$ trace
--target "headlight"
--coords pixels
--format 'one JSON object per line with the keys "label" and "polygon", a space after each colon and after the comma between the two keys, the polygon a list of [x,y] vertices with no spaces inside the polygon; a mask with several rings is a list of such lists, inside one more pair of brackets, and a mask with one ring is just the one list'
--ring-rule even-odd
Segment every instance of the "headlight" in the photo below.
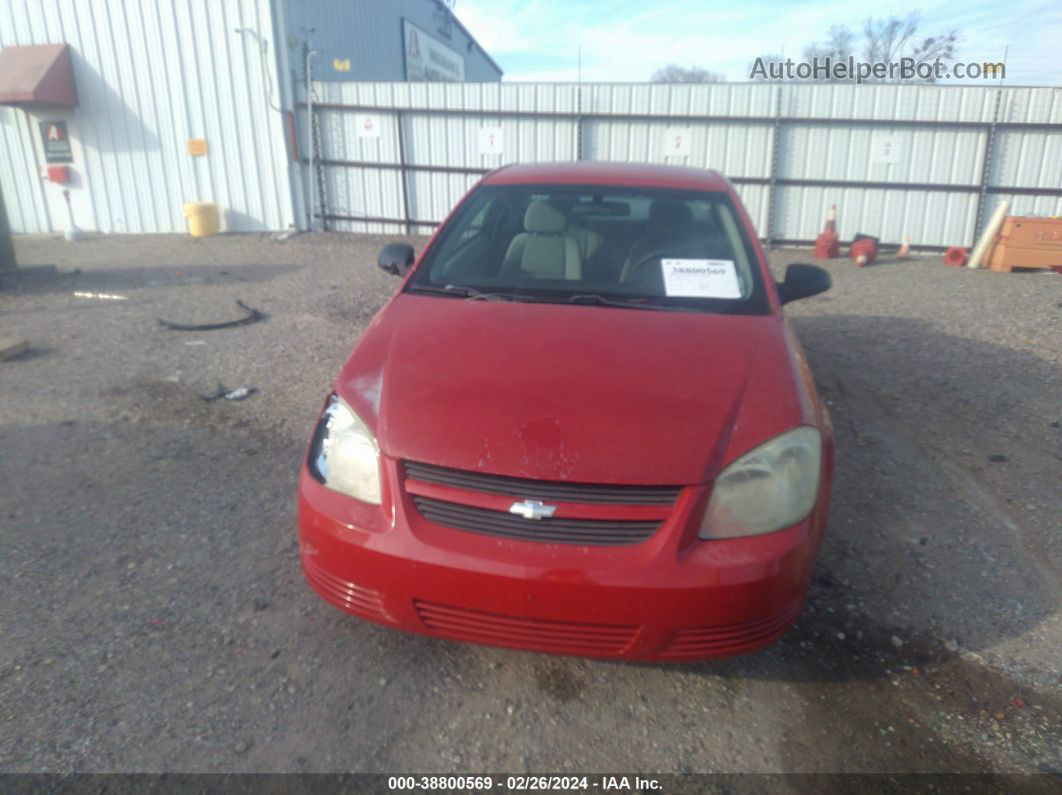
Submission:
{"label": "headlight", "polygon": [[381,504],[381,493],[379,447],[375,438],[369,429],[344,400],[337,395],[333,395],[319,422],[310,451],[310,465],[315,474],[327,487],[368,503]]}
{"label": "headlight", "polygon": [[793,525],[810,513],[818,492],[821,458],[821,434],[815,427],[801,427],[774,438],[737,459],[716,479],[699,534],[701,539],[722,539],[769,533]]}

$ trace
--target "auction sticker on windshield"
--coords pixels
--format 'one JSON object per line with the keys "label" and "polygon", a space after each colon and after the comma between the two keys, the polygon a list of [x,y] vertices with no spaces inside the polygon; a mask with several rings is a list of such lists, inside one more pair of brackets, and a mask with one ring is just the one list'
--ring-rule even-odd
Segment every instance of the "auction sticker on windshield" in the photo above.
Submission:
{"label": "auction sticker on windshield", "polygon": [[661,263],[666,295],[676,297],[692,297],[738,299],[743,297],[734,262],[730,260],[700,259],[662,259]]}

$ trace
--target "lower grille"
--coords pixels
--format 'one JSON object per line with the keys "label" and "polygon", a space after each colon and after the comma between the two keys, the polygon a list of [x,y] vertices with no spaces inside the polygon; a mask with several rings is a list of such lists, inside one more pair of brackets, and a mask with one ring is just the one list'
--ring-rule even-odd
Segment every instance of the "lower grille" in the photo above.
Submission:
{"label": "lower grille", "polygon": [[595,655],[618,655],[627,650],[637,637],[639,627],[586,624],[549,621],[479,612],[415,600],[414,605],[421,622],[438,635],[454,639],[533,650]]}
{"label": "lower grille", "polygon": [[748,623],[684,629],[678,631],[670,642],[660,654],[661,657],[684,658],[724,654],[733,649],[741,649],[760,642],[767,642],[790,625],[799,613],[801,607],[798,603],[794,608],[767,618]]}
{"label": "lower grille", "polygon": [[637,544],[651,537],[661,524],[657,521],[596,520],[555,518],[529,519],[507,512],[490,510],[414,495],[414,505],[424,518],[441,525],[468,531],[520,540],[548,543],[609,546]]}
{"label": "lower grille", "polygon": [[302,561],[305,574],[308,580],[327,596],[331,602],[356,615],[384,622],[393,622],[393,618],[384,607],[382,595],[376,591],[342,579],[324,570],[308,558],[303,557]]}

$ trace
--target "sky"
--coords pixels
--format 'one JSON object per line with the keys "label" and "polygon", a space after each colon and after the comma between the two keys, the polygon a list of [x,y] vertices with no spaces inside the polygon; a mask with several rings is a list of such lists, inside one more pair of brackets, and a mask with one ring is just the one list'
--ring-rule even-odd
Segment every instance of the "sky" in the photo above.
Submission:
{"label": "sky", "polygon": [[[656,69],[670,63],[708,68],[735,82],[748,80],[750,63],[759,55],[779,52],[798,61],[805,45],[823,39],[831,24],[845,24],[859,34],[872,6],[849,0],[799,0],[787,3],[755,0],[727,3],[686,0],[617,0],[613,2],[566,0],[457,0],[454,12],[504,71],[507,81],[573,81],[579,79],[579,52],[581,48],[582,81],[646,82]],[[872,15],[902,15],[920,9],[923,21],[918,32],[927,36],[954,28],[962,33],[957,60],[1000,62],[1008,45],[1006,85],[1062,85],[1062,2],[1058,0],[978,0],[908,3],[901,0]],[[961,81],[965,84],[985,84],[990,81]]]}

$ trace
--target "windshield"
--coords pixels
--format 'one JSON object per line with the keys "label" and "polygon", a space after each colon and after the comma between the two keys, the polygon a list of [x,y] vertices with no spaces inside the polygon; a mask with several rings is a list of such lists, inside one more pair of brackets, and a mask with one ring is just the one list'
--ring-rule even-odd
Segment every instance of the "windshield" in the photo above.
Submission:
{"label": "windshield", "polygon": [[728,195],[720,193],[648,188],[575,186],[489,185],[478,188],[445,227],[405,290],[471,299],[569,302],[636,308],[760,314],[768,312],[765,290],[752,248]]}

